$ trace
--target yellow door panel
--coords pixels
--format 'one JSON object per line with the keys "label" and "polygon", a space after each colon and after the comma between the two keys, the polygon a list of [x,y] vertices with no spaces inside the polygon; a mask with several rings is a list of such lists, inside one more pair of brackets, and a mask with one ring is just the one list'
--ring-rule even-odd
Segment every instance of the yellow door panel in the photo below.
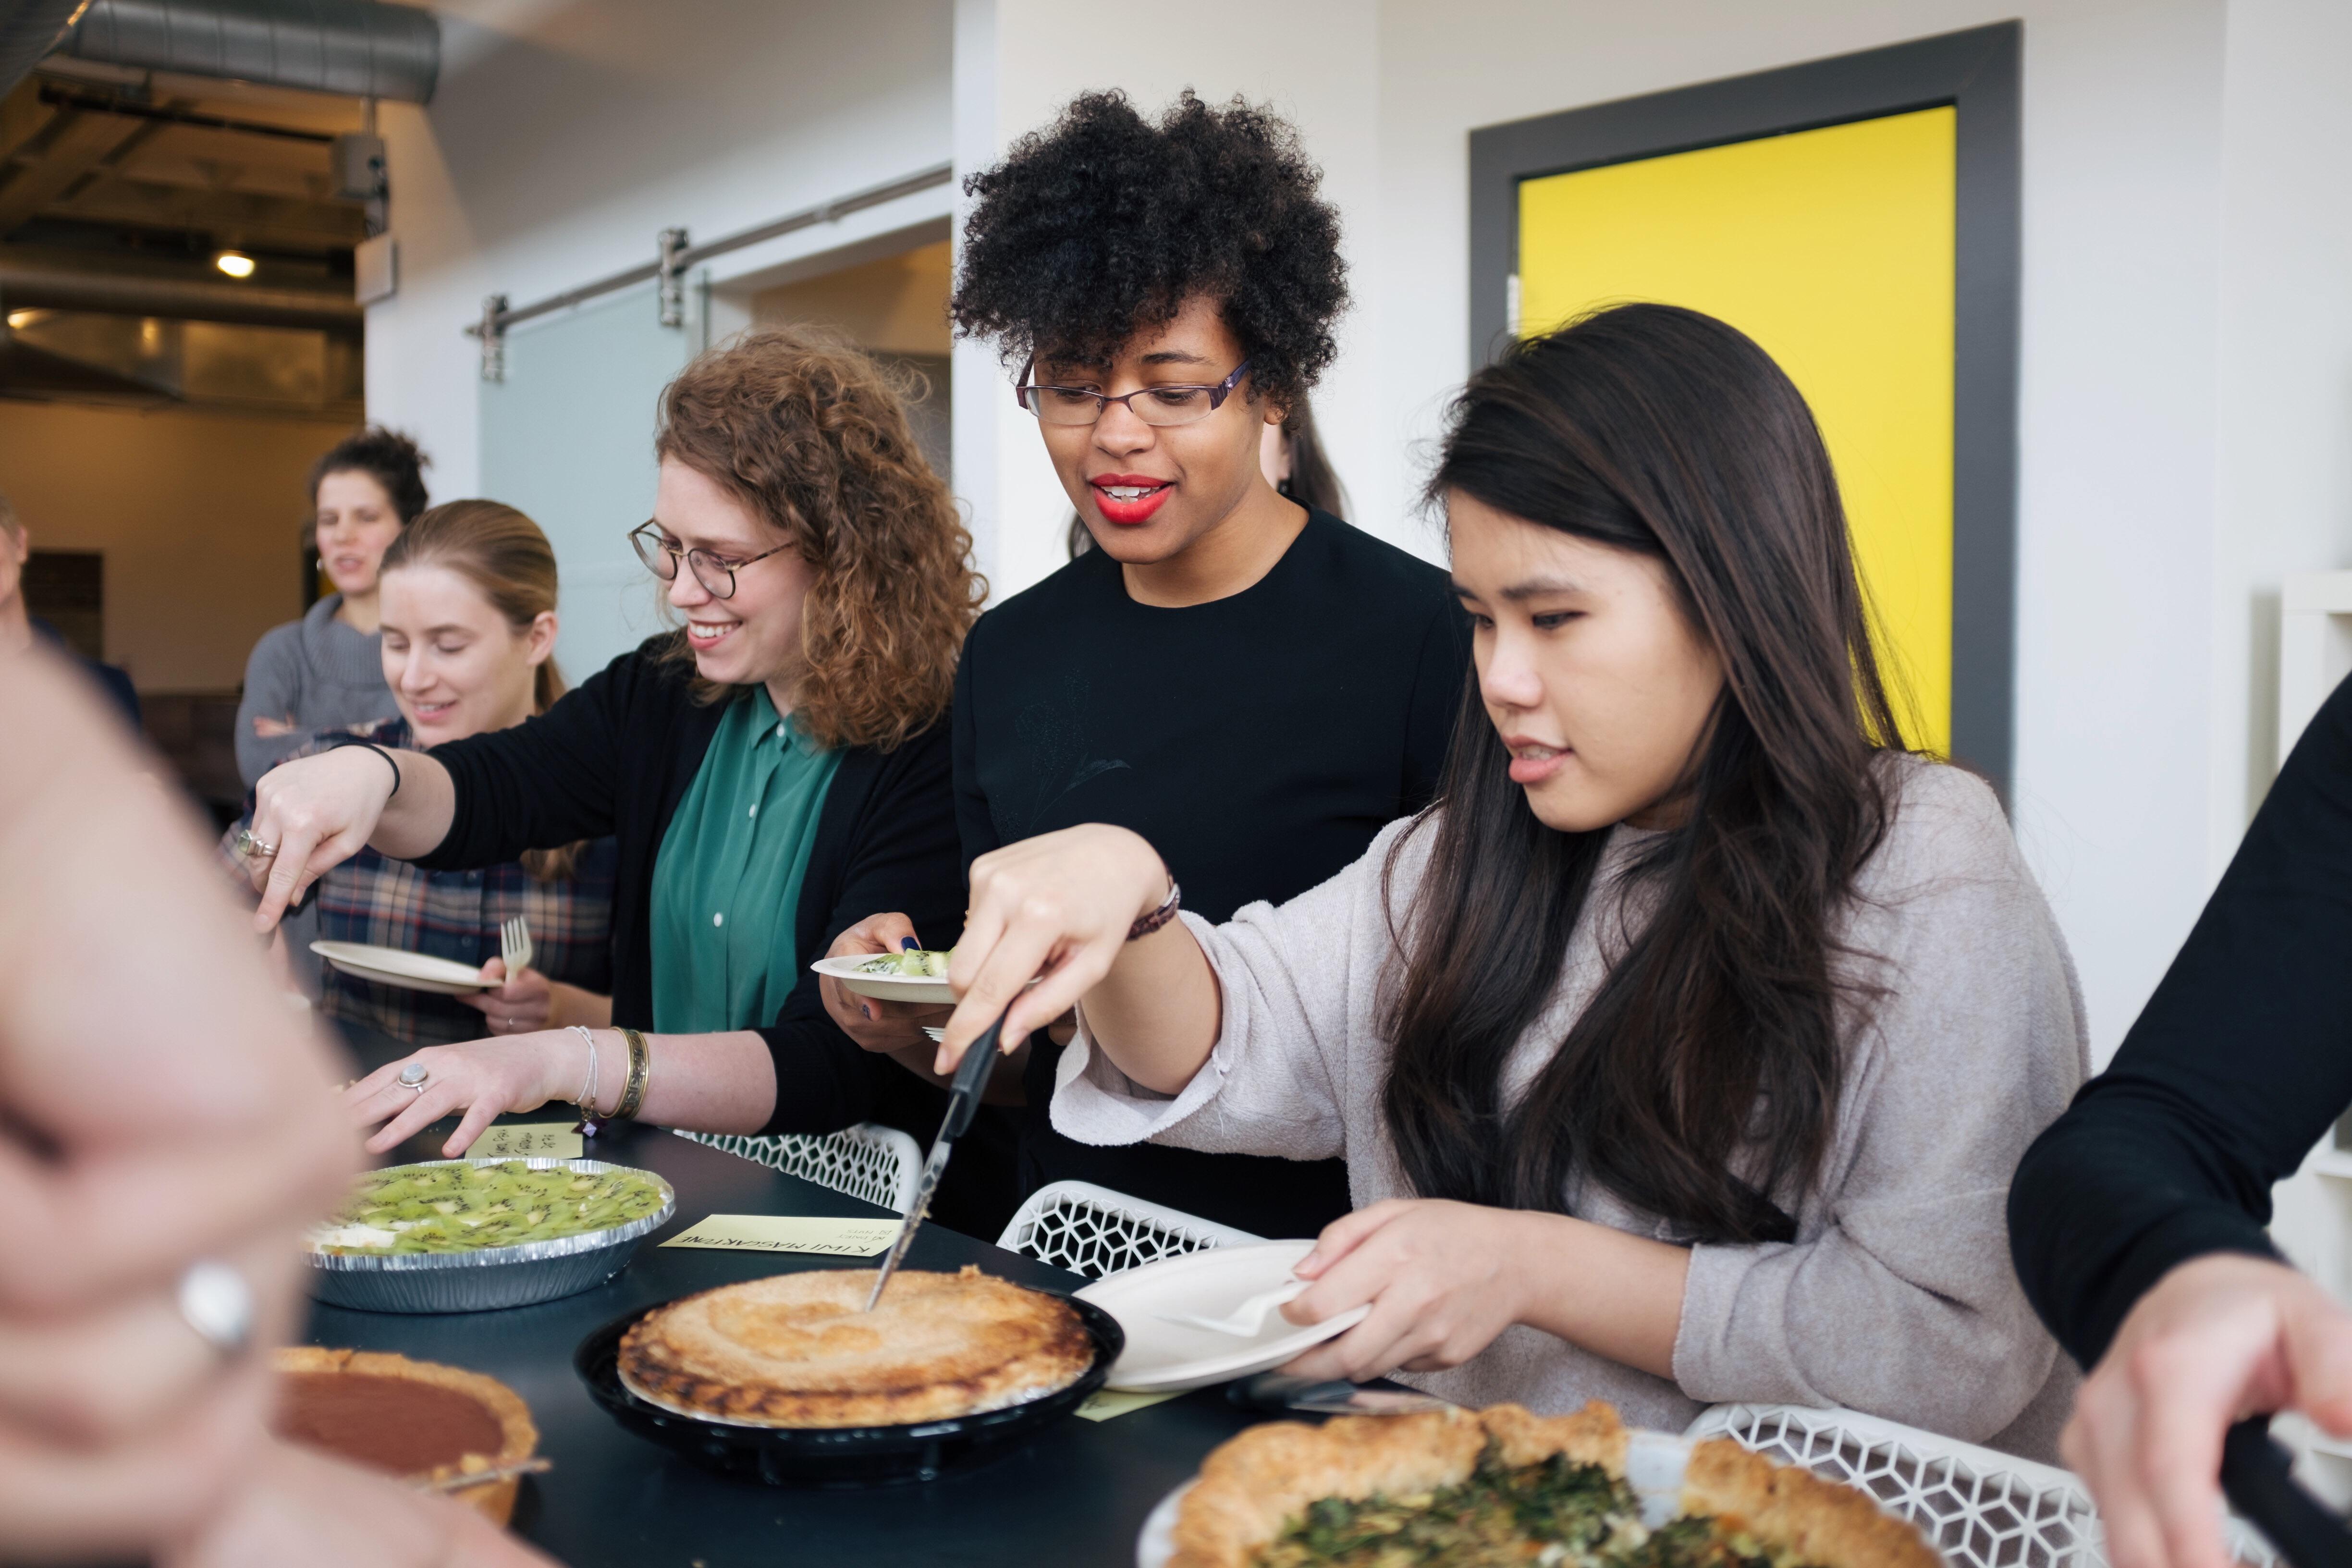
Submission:
{"label": "yellow door panel", "polygon": [[1911,743],[1947,751],[1950,728],[1956,110],[1947,106],[1529,180],[1519,185],[1520,331],[1538,333],[1597,305],[1639,300],[1675,303],[1718,316],[1750,335],[1783,367],[1813,407],[1839,477],[1860,572],[1877,616],[1877,643]]}

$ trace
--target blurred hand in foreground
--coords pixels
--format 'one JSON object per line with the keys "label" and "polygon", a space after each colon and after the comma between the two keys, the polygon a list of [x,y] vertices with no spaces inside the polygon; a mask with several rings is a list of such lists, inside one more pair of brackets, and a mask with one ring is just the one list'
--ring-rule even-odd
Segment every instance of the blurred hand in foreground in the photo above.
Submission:
{"label": "blurred hand in foreground", "polygon": [[552,1560],[520,1543],[462,1501],[416,1491],[396,1480],[286,1443],[271,1442],[255,1455],[246,1484],[209,1522],[201,1536],[160,1559],[159,1568],[310,1568],[328,1563],[339,1568],[551,1568]]}
{"label": "blurred hand in foreground", "polygon": [[2303,1274],[2273,1259],[2214,1254],[2173,1268],[2136,1304],[2084,1384],[2061,1442],[2063,1458],[2089,1487],[2101,1514],[2113,1568],[2230,1568],[2221,1529],[2223,1503],[2218,1479],[2224,1432],[2241,1418],[2286,1410],[2300,1411],[2333,1435],[2352,1436],[2352,1317]]}
{"label": "blurred hand in foreground", "polygon": [[[0,1212],[8,1215],[8,1244],[0,1249],[0,1558],[163,1554],[194,1538],[246,1476],[264,1438],[267,1345],[287,1336],[296,1321],[299,1229],[333,1205],[355,1160],[324,1089],[337,1075],[329,1053],[275,988],[186,807],[159,785],[73,674],[38,652],[0,658],[0,736],[42,736],[41,745],[0,744]],[[215,1342],[182,1316],[183,1283],[210,1283]]]}

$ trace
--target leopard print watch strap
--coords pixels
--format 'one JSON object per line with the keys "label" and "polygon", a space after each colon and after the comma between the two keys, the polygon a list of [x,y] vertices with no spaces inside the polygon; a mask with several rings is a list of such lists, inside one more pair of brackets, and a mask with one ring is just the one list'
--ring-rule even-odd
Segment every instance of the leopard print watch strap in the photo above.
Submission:
{"label": "leopard print watch strap", "polygon": [[1181,906],[1181,889],[1171,875],[1170,879],[1170,892],[1165,900],[1150,912],[1139,918],[1131,924],[1125,940],[1133,942],[1157,931],[1174,919]]}

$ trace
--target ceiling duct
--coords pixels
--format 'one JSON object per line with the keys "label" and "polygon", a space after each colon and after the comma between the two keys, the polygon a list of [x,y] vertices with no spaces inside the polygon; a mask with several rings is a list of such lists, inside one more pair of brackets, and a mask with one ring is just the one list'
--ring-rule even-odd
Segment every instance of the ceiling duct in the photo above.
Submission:
{"label": "ceiling duct", "polygon": [[432,97],[439,68],[440,37],[438,20],[426,9],[373,0],[90,0],[58,51],[73,58],[133,68],[225,79],[351,96],[425,103]]}
{"label": "ceiling duct", "polygon": [[322,280],[320,287],[304,287],[268,281],[236,281],[194,268],[62,247],[0,243],[0,301],[6,309],[42,308],[277,326],[354,328],[363,320],[347,280]]}
{"label": "ceiling duct", "polygon": [[64,33],[79,14],[87,0],[16,0],[14,4],[0,5],[0,95],[9,90],[59,43]]}

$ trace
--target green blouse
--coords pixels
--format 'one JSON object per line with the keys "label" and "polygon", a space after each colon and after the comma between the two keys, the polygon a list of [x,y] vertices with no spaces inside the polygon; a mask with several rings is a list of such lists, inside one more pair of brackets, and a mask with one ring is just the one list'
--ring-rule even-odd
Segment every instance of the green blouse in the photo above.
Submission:
{"label": "green blouse", "polygon": [[839,752],[818,749],[787,720],[781,721],[765,687],[731,701],[660,845],[651,888],[653,1027],[663,1033],[712,1032],[771,1026],[801,977],[795,931],[800,896],[824,800],[840,762]]}

